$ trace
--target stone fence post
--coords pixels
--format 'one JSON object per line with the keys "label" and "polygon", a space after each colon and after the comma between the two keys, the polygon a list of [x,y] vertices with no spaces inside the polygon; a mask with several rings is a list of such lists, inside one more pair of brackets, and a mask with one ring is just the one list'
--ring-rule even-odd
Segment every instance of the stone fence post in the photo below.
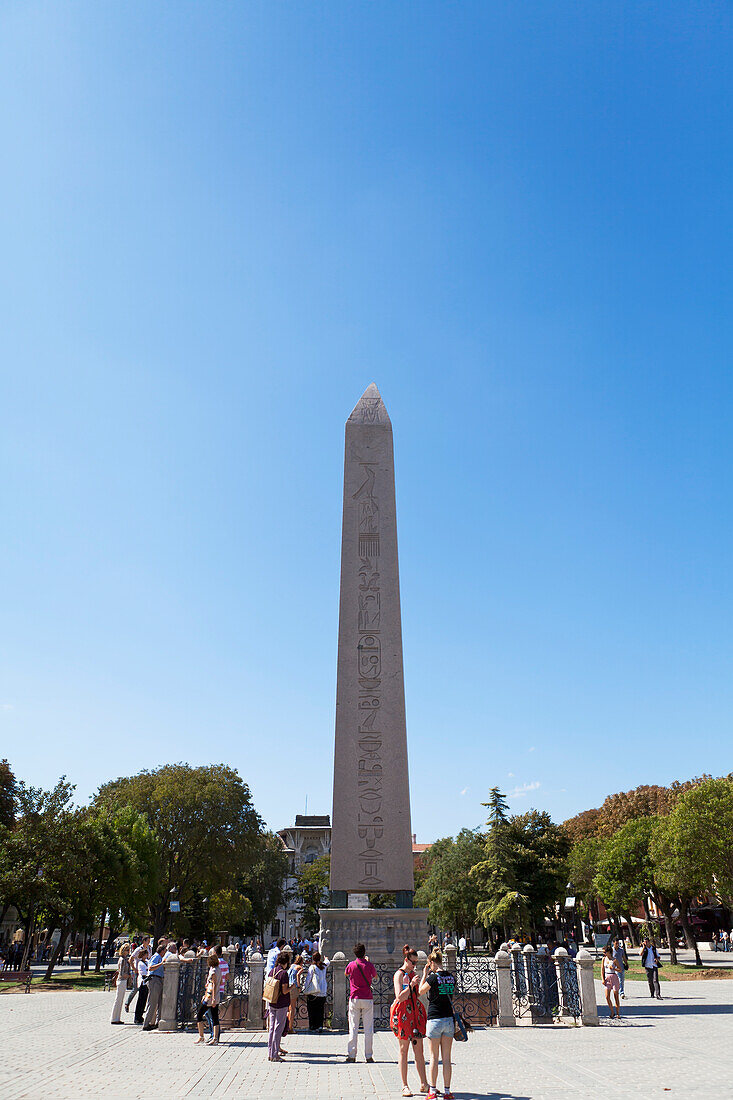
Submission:
{"label": "stone fence post", "polygon": [[347,961],[343,952],[337,951],[331,961],[333,997],[332,1016],[331,1025],[333,1029],[344,1030],[347,1025],[347,1004],[345,970]]}
{"label": "stone fence post", "polygon": [[[527,943],[522,950],[522,962],[524,969],[527,990],[532,992],[533,988],[532,961],[532,957],[535,953],[535,949],[531,943]],[[519,964],[519,959],[516,960]]]}
{"label": "stone fence post", "polygon": [[249,966],[250,983],[247,1018],[247,1028],[254,1030],[260,1030],[264,1027],[263,997],[265,958],[258,952],[252,955]]}
{"label": "stone fence post", "polygon": [[513,1008],[511,972],[511,958],[508,951],[500,949],[495,956],[495,961],[497,981],[498,1007],[498,1026],[503,1027],[516,1026]]}
{"label": "stone fence post", "polygon": [[554,952],[552,958],[555,968],[557,984],[559,1007],[561,1016],[570,1015],[568,1008],[566,967],[565,961],[569,958],[567,950],[559,946]]}
{"label": "stone fence post", "polygon": [[581,1022],[584,1026],[597,1026],[599,1022],[595,988],[593,965],[594,960],[588,951],[581,949],[576,958],[576,963],[582,1010]]}
{"label": "stone fence post", "polygon": [[177,958],[164,963],[163,969],[163,984],[158,1031],[174,1031],[177,1026],[177,1009],[180,963]]}
{"label": "stone fence post", "polygon": [[456,966],[457,950],[455,945],[451,942],[446,946],[444,954],[445,956],[445,968],[449,971],[454,974],[456,973]]}

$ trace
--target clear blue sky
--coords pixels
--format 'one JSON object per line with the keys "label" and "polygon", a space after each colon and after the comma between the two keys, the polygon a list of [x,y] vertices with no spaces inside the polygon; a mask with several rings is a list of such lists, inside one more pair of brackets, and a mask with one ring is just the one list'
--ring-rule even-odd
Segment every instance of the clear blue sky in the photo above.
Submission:
{"label": "clear blue sky", "polygon": [[28,3],[0,8],[2,480],[2,743],[19,777],[46,786],[66,772],[85,799],[104,779],[168,761],[229,761],[245,776],[269,825],[283,827],[297,811],[330,811],[344,421],[368,382],[378,383],[395,427],[407,701],[414,828],[422,841],[480,823],[489,786],[504,787],[516,811],[536,804],[561,820],[622,788],[733,768],[731,425],[732,7],[721,2],[241,3]]}

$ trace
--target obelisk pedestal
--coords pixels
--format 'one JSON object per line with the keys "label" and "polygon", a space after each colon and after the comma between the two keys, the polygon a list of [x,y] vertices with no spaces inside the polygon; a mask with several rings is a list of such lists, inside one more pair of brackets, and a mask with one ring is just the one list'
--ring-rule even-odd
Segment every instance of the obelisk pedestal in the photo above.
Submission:
{"label": "obelisk pedestal", "polygon": [[[400,957],[404,942],[422,948],[427,934],[427,911],[411,908],[414,886],[405,711],[392,426],[378,389],[372,383],[357,404],[346,425],[331,861],[331,908],[321,911],[321,928],[331,930],[327,937],[329,954],[341,949],[349,958],[354,942],[364,942],[371,956]],[[363,894],[395,893],[397,909],[363,908]]]}

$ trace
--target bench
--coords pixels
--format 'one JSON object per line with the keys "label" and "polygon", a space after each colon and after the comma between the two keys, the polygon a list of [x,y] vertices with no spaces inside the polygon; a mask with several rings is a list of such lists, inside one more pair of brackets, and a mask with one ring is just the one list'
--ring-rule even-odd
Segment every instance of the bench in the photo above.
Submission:
{"label": "bench", "polygon": [[17,971],[5,970],[0,972],[0,982],[25,985],[25,992],[29,994],[32,975],[32,970],[24,971]]}

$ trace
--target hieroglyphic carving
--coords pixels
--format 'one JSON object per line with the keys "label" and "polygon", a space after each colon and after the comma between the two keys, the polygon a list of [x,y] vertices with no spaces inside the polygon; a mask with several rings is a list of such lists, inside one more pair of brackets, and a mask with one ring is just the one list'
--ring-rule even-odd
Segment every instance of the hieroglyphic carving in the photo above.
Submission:
{"label": "hieroglyphic carving", "polygon": [[[383,883],[383,848],[382,786],[382,733],[378,726],[381,701],[382,663],[380,632],[381,608],[380,575],[378,569],[380,550],[380,514],[376,488],[378,467],[376,463],[360,463],[363,473],[363,482],[352,498],[356,502],[360,562],[358,572],[359,580],[357,666],[359,688],[358,717],[358,835],[363,847],[358,854],[360,876],[358,885],[377,890]],[[373,410],[365,403],[363,417],[365,422],[378,421],[378,400]]]}

